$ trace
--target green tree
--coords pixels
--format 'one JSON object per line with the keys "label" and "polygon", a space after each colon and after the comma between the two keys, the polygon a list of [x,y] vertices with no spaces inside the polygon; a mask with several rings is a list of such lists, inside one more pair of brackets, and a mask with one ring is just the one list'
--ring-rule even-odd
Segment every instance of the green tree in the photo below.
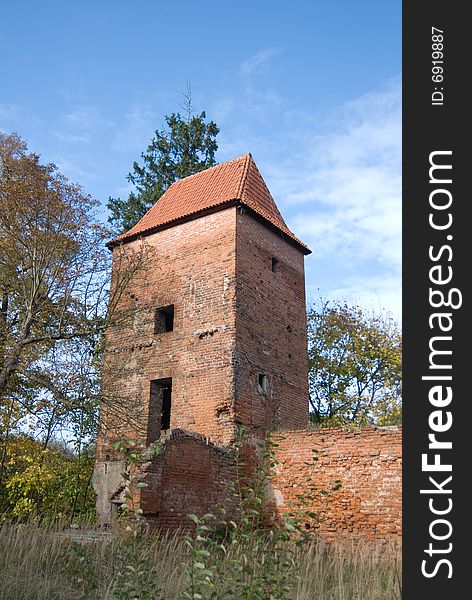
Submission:
{"label": "green tree", "polygon": [[0,292],[1,308],[0,331],[0,397],[6,392],[14,377],[20,375],[35,385],[41,384],[46,388],[52,383],[41,370],[41,360],[58,342],[85,338],[96,333],[103,324],[105,302],[107,294],[109,259],[103,242],[107,233],[94,219],[94,212],[97,202],[60,174],[53,164],[41,164],[37,155],[27,153],[27,146],[17,135],[0,135]]}
{"label": "green tree", "polygon": [[392,318],[384,314],[368,314],[358,306],[351,306],[344,302],[319,301],[319,306],[313,306],[308,312],[309,378],[312,420],[317,423],[336,425],[348,423],[385,425],[399,423],[401,419],[401,360],[402,338],[397,326]]}
{"label": "green tree", "polygon": [[190,92],[188,89],[183,106],[185,113],[183,117],[180,113],[173,113],[169,116],[165,116],[166,126],[163,130],[157,130],[146,150],[141,154],[142,164],[134,162],[132,171],[128,175],[126,179],[136,187],[125,200],[109,197],[107,205],[110,212],[109,221],[119,232],[126,231],[133,227],[175,181],[216,165],[215,156],[218,146],[216,140],[219,129],[213,121],[205,122],[206,115],[204,111],[197,115],[193,115]]}
{"label": "green tree", "polygon": [[15,435],[10,438],[4,468],[4,483],[0,489],[0,510],[16,517],[26,517],[32,514],[39,514],[53,516],[64,515],[73,516],[82,513],[90,513],[94,507],[94,495],[91,483],[91,478],[94,460],[93,454],[88,447],[78,454],[55,443],[45,450],[44,444],[25,435]]}
{"label": "green tree", "polygon": [[110,259],[103,242],[108,234],[96,221],[94,213],[97,202],[60,174],[54,164],[42,164],[38,155],[28,152],[26,144],[16,134],[0,135],[0,488],[4,473],[10,437],[27,426],[34,429],[35,436],[43,439],[42,445],[45,450],[56,428],[70,424],[85,437],[90,434],[96,414],[96,397],[98,393],[98,371],[93,359],[95,346],[105,325]]}
{"label": "green tree", "polygon": [[129,279],[141,263],[145,250],[123,257],[118,253],[116,259],[123,262],[109,294],[110,272],[110,254],[103,243],[111,234],[96,221],[95,211],[98,203],[59,173],[54,164],[42,164],[38,155],[28,152],[25,142],[15,134],[7,135],[0,133],[0,489],[4,478],[9,443],[13,435],[30,430],[46,450],[58,430],[68,430],[79,456],[95,432],[100,386],[100,356],[103,345],[103,332],[111,321],[119,318],[114,308]]}

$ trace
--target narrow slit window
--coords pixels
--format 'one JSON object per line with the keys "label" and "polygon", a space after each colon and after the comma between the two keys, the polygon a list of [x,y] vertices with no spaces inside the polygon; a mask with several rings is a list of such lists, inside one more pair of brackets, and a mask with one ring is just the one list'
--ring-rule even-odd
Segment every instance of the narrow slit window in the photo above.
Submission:
{"label": "narrow slit window", "polygon": [[165,431],[170,428],[171,406],[172,380],[168,384],[163,387],[163,396],[161,418],[161,430]]}
{"label": "narrow slit window", "polygon": [[172,387],[172,378],[165,378],[150,381],[150,397],[148,421],[147,434],[147,443],[149,444],[159,439],[161,432],[170,429]]}
{"label": "narrow slit window", "polygon": [[274,257],[272,257],[271,262],[271,268],[273,272],[275,272],[279,270],[279,261]]}
{"label": "narrow slit window", "polygon": [[154,321],[154,333],[159,334],[173,331],[174,323],[174,305],[169,305],[167,306],[158,308],[155,310]]}
{"label": "narrow slit window", "polygon": [[262,394],[267,392],[268,388],[268,379],[267,375],[260,373],[257,376],[257,384],[258,392]]}

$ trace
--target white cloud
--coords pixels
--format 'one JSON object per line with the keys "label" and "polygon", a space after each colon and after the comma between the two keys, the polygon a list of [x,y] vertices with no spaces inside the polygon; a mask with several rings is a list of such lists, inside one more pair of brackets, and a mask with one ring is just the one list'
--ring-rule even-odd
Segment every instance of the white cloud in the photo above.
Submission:
{"label": "white cloud", "polygon": [[376,313],[386,311],[392,315],[397,321],[401,322],[402,308],[402,300],[397,280],[387,273],[383,275],[371,275],[368,277],[355,276],[351,277],[347,276],[339,280],[338,284],[328,285],[323,287],[307,285],[306,293],[308,305],[312,304],[320,295],[325,298],[344,300],[350,304],[362,306]]}
{"label": "white cloud", "polygon": [[385,89],[367,95],[342,107],[338,114],[335,129],[320,136],[307,137],[305,155],[298,155],[295,179],[297,183],[294,190],[285,194],[284,199],[291,211],[299,233],[320,246],[320,257],[337,251],[341,255],[354,250],[359,259],[368,259],[383,262],[389,267],[400,267],[401,255],[401,94],[399,81],[394,81]]}
{"label": "white cloud", "polygon": [[102,118],[98,111],[95,107],[87,106],[82,106],[72,110],[72,111],[63,116],[63,121],[81,130],[81,131],[93,129],[100,125],[106,124],[106,120]]}
{"label": "white cloud", "polygon": [[275,47],[264,49],[254,54],[244,61],[241,65],[241,71],[245,76],[251,75],[257,70],[271,61],[271,59],[281,54],[282,50]]}
{"label": "white cloud", "polygon": [[292,231],[315,250],[307,260],[307,287],[332,296],[349,294],[365,303],[383,306],[400,318],[401,290],[401,88],[399,78],[388,82],[381,88],[331,110],[329,115],[287,107],[284,98],[274,96],[261,84],[243,87],[231,101],[222,96],[215,105],[224,113],[225,121],[220,140],[220,157],[224,160],[248,151],[252,152],[273,195]]}
{"label": "white cloud", "polygon": [[100,176],[93,168],[94,165],[89,165],[89,169],[85,169],[83,165],[84,161],[78,160],[71,156],[72,157],[59,157],[54,161],[59,171],[73,181],[80,181],[82,186],[86,182],[87,182],[100,180]]}
{"label": "white cloud", "polygon": [[0,130],[6,133],[11,133],[14,131],[22,136],[23,131],[27,128],[34,129],[38,128],[42,125],[42,121],[37,117],[26,107],[19,104],[15,105],[7,104],[0,104]]}
{"label": "white cloud", "polygon": [[336,286],[330,285],[330,294],[351,294],[365,302],[369,299],[386,307],[399,317],[401,313],[401,92],[399,80],[389,82],[383,89],[368,94],[335,110],[323,132],[306,133],[302,149],[292,160],[272,170],[271,188],[277,197],[289,224],[301,239],[316,248],[316,253],[310,260],[313,265],[310,276],[322,284],[327,264],[331,273],[337,271],[342,278]]}
{"label": "white cloud", "polygon": [[70,144],[92,145],[93,143],[107,135],[109,131],[113,126],[113,122],[103,116],[96,107],[88,105],[84,105],[75,107],[68,112],[59,116],[54,124],[54,128],[51,132],[55,138],[66,145],[66,152],[70,152]]}
{"label": "white cloud", "polygon": [[83,135],[58,131],[54,131],[53,134],[56,138],[62,141],[70,143],[90,143],[90,134],[83,134]]}
{"label": "white cloud", "polygon": [[139,102],[134,102],[129,109],[124,118],[124,122],[117,132],[112,142],[112,150],[124,150],[128,152],[130,148],[135,150],[141,152],[147,147],[155,130],[160,128],[161,124],[157,122],[157,115],[150,104]]}

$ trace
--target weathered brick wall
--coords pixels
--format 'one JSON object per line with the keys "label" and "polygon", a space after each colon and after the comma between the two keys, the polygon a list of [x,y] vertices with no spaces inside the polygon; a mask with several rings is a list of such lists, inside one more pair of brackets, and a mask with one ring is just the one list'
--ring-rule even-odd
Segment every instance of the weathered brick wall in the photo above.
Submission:
{"label": "weathered brick wall", "polygon": [[[311,476],[317,493],[326,488],[328,499],[313,503],[312,510],[320,515],[319,530],[329,536],[348,534],[384,539],[401,535],[401,432],[396,429],[329,430],[307,431],[308,414],[307,351],[303,254],[279,235],[244,211],[233,206],[146,236],[147,262],[133,276],[119,300],[116,323],[108,329],[104,369],[103,400],[94,484],[98,494],[97,513],[103,524],[110,521],[110,502],[120,484],[121,462],[108,441],[121,434],[149,443],[149,431],[159,434],[158,427],[150,427],[151,381],[172,378],[172,400],[169,435],[161,455],[146,466],[147,489],[140,493],[149,523],[171,530],[188,522],[186,514],[212,512],[231,501],[230,489],[235,480],[235,457],[232,445],[238,423],[250,429],[256,438],[266,430],[294,428],[282,436],[275,455],[279,464],[268,493],[278,512],[287,510],[289,501],[309,492]],[[154,334],[155,309],[172,304],[175,310],[173,331]],[[136,240],[114,249],[115,273],[119,252],[137,252],[142,242]],[[258,374],[267,376],[267,390],[258,388]],[[309,466],[313,447],[318,449],[316,466]],[[335,492],[329,490],[337,479],[343,487]]]}
{"label": "weathered brick wall", "polygon": [[[277,465],[267,491],[267,497],[271,506],[279,515],[294,510],[289,504],[290,500],[300,507],[299,495],[316,498],[304,511],[314,511],[320,519],[311,523],[327,539],[361,537],[383,540],[395,540],[401,538],[401,428],[366,428],[353,430],[336,429],[293,431],[273,435],[271,439],[279,445],[274,448]],[[142,491],[144,513],[151,526],[172,531],[191,526],[187,514],[218,513],[219,507],[226,507],[227,516],[237,520],[237,508],[233,494],[236,477],[236,453],[234,449],[215,445],[201,435],[176,430],[165,443],[163,452],[144,468],[148,487]],[[257,438],[253,438],[251,455],[256,455]],[[330,490],[338,479],[341,484],[340,490]],[[314,447],[318,461],[312,462]],[[320,493],[327,490],[327,497]]]}
{"label": "weathered brick wall", "polygon": [[[101,411],[101,429],[111,437],[117,433],[146,441],[150,400],[150,380],[172,378],[172,401],[170,427],[197,431],[219,443],[231,443],[237,423],[253,428],[306,427],[308,416],[307,355],[303,254],[276,233],[248,214],[233,207],[146,236],[147,257],[142,268],[134,273],[118,303],[116,324],[108,329],[104,369],[104,400]],[[153,333],[155,308],[174,304],[174,331],[160,334]],[[136,240],[114,249],[114,268],[116,272],[120,252],[131,254],[139,249],[141,242]],[[98,445],[99,460],[114,456],[102,436]],[[268,387],[264,393],[258,388],[257,377],[259,373],[267,375]],[[278,261],[276,271],[272,270],[272,258]]]}
{"label": "weathered brick wall", "polygon": [[[247,427],[264,429],[306,427],[308,422],[308,375],[304,275],[304,255],[276,233],[243,211],[238,211],[237,220],[236,273],[237,286],[236,347],[236,417]],[[258,389],[257,380],[258,372],[268,376],[268,389],[264,394]],[[277,260],[276,271],[272,271],[272,258]]]}
{"label": "weathered brick wall", "polygon": [[[235,282],[236,210],[232,207],[146,236],[147,258],[142,268],[133,275],[118,303],[116,324],[108,330],[104,372],[104,399],[101,412],[102,429],[112,436],[118,429],[135,438],[138,429],[146,430],[150,398],[150,380],[172,378],[172,399],[170,427],[196,431],[218,442],[229,442],[234,436],[233,400],[234,394],[233,362],[235,343]],[[171,332],[154,334],[154,309],[174,304],[174,328]],[[133,252],[139,248],[139,240],[114,249],[114,258],[120,251]],[[111,454],[102,437],[99,446],[99,459]]]}
{"label": "weathered brick wall", "polygon": [[[383,539],[398,538],[401,534],[401,467],[402,461],[401,428],[364,428],[354,430],[330,429],[315,431],[293,431],[273,436],[279,445],[275,450],[275,458],[278,463],[269,494],[278,512],[290,511],[289,500],[298,503],[297,494],[312,494],[307,485],[311,476],[316,499],[310,508],[319,515],[318,529],[327,538],[347,535]],[[336,480],[340,480],[341,488],[335,492],[331,490]],[[312,462],[313,448],[318,450],[316,463]],[[326,498],[320,494],[321,489],[328,492]]]}
{"label": "weathered brick wall", "polygon": [[170,439],[165,441],[161,454],[142,469],[143,479],[148,485],[139,494],[144,515],[150,526],[163,530],[173,531],[190,527],[192,523],[188,518],[187,514],[195,514],[199,516],[209,513],[219,516],[218,509],[224,507],[230,515],[233,511],[235,500],[233,487],[235,480],[235,452],[230,448],[218,446],[203,436],[182,430],[176,430],[171,433]]}

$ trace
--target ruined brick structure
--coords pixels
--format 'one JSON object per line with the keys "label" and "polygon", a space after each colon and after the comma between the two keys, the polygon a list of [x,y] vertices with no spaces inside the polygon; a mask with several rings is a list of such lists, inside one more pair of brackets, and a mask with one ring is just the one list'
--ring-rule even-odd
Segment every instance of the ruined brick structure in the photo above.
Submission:
{"label": "ruined brick structure", "polygon": [[[397,427],[378,428],[305,430],[284,432],[273,437],[279,445],[275,449],[275,459],[277,463],[272,481],[271,498],[278,511],[287,511],[290,501],[297,502],[297,495],[304,492],[311,476],[315,494],[310,509],[318,515],[317,527],[328,539],[341,536],[356,537],[366,537],[382,540],[401,538],[402,487],[401,480],[401,462],[402,450],[401,429]],[[310,465],[313,454],[313,448],[317,450],[317,462]],[[336,491],[331,491],[337,480],[342,486]],[[324,497],[322,490],[326,491],[328,495]]]}
{"label": "ruined brick structure", "polygon": [[[304,271],[304,256],[311,251],[288,229],[250,154],[248,154],[174,183],[137,225],[108,244],[113,251],[112,287],[116,301],[115,321],[108,330],[104,372],[104,399],[94,478],[99,523],[110,522],[113,506],[123,500],[122,461],[113,449],[113,441],[123,435],[148,445],[159,439],[164,442],[160,454],[141,467],[149,487],[140,493],[146,517],[158,527],[171,529],[185,521],[187,513],[204,512],[227,501],[223,499],[234,474],[233,445],[238,425],[260,438],[266,430],[299,430],[289,436],[303,449],[307,437],[308,409],[307,354]],[[118,289],[119,273],[128,258],[142,255],[142,261],[121,293]],[[274,481],[274,505],[283,509],[291,480],[289,474]],[[303,471],[291,455],[290,469],[295,473]],[[372,439],[383,443],[381,435],[369,433]],[[398,512],[394,518],[388,513],[389,520],[398,524]],[[368,493],[375,495],[375,483]]]}

